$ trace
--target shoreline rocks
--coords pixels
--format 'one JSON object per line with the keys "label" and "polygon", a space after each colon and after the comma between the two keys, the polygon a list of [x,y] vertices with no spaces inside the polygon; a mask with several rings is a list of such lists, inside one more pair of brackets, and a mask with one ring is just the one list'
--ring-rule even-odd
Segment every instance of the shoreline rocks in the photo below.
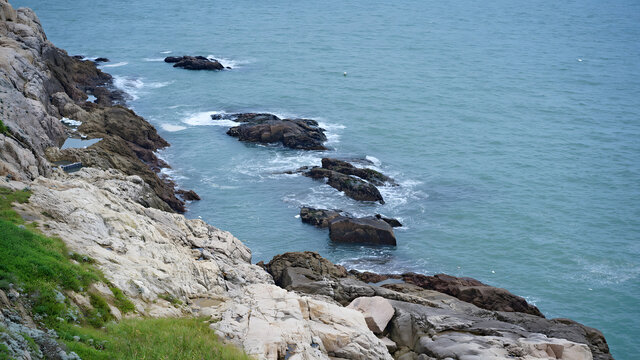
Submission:
{"label": "shoreline rocks", "polygon": [[[225,68],[219,61],[214,59],[212,60],[206,57],[202,56],[182,56],[178,57],[166,57],[163,62],[170,63],[174,63],[173,67],[186,69],[189,70],[213,70],[215,71],[224,70]],[[228,66],[227,69],[231,69]]]}
{"label": "shoreline rocks", "polygon": [[227,132],[228,135],[236,137],[241,141],[269,144],[280,143],[286,147],[294,149],[309,150],[328,150],[323,144],[327,139],[324,131],[315,120],[307,119],[281,119],[275,115],[262,113],[243,113],[241,114],[234,114],[226,116],[212,115],[212,119],[216,120],[225,119],[229,119],[241,123],[241,125],[230,128]]}
{"label": "shoreline rocks", "polygon": [[[482,309],[473,304],[438,291],[424,289],[409,283],[405,284],[405,292],[399,292],[385,287],[398,284],[388,284],[381,287],[364,283],[350,274],[346,276],[344,267],[332,263],[313,252],[293,252],[275,256],[268,264],[261,264],[273,277],[276,285],[320,299],[328,297],[345,305],[355,300],[370,302],[376,297],[383,298],[393,306],[394,313],[388,325],[370,325],[377,331],[382,330],[379,336],[387,337],[389,348],[395,359],[421,359],[425,357],[438,359],[475,357],[480,358],[512,358],[541,359],[554,358],[612,360],[604,335],[597,330],[566,319],[550,319],[522,312],[515,312],[513,307],[508,306],[502,311]],[[365,278],[372,279],[373,275],[369,273]]]}
{"label": "shoreline rocks", "polygon": [[341,216],[331,221],[329,227],[329,236],[332,241],[342,243],[353,243],[377,245],[389,245],[396,246],[396,239],[392,227],[386,222],[374,217],[356,218],[352,218]]}

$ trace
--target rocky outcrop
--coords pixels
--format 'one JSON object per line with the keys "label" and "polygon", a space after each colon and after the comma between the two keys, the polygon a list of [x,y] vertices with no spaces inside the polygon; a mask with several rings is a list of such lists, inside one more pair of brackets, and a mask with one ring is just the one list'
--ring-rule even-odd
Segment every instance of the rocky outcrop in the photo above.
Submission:
{"label": "rocky outcrop", "polygon": [[163,60],[168,63],[174,63],[173,67],[181,68],[189,70],[222,70],[226,68],[216,59],[211,60],[206,57],[202,56],[182,56],[180,57],[167,57]]}
{"label": "rocky outcrop", "polygon": [[[277,285],[318,298],[330,298],[346,305],[355,298],[379,296],[389,301],[395,313],[384,330],[380,324],[377,330],[383,330],[380,336],[387,336],[394,344],[388,343],[395,359],[500,358],[543,359],[553,358],[564,359],[595,359],[608,360],[612,359],[604,337],[599,331],[566,319],[550,319],[525,313],[487,310],[438,291],[424,289],[414,284],[387,284],[385,288],[367,284],[345,274],[343,267],[335,265],[313,252],[287,253],[277,256],[264,266],[272,275]],[[368,279],[375,278],[369,274]]]}
{"label": "rocky outcrop", "polygon": [[329,236],[332,241],[342,243],[360,243],[376,245],[396,245],[396,239],[392,227],[386,222],[375,217],[356,218],[342,217],[334,218],[330,223],[329,228],[330,232]]}
{"label": "rocky outcrop", "polygon": [[293,149],[314,150],[325,150],[327,149],[323,144],[327,139],[324,133],[324,129],[320,128],[318,124],[315,120],[305,119],[282,119],[272,114],[265,114],[246,113],[242,114],[235,114],[227,116],[213,115],[213,119],[227,118],[242,123],[241,125],[233,127],[228,130],[227,134],[231,136],[236,137],[241,141],[260,143],[280,143],[285,146]]}
{"label": "rocky outcrop", "polygon": [[367,168],[359,168],[345,161],[331,158],[322,158],[322,168],[338,172],[347,175],[356,176],[374,185],[379,186],[383,185],[386,183],[395,184],[394,180],[383,174],[375,170]]}
{"label": "rocky outcrop", "polygon": [[[409,284],[415,285],[422,289],[433,290],[453,296],[463,301],[471,303],[483,309],[512,312],[520,312],[542,317],[545,317],[536,306],[530,304],[522,297],[512,294],[508,290],[487,285],[475,279],[467,277],[456,277],[444,274],[437,274],[433,276],[428,276],[411,272],[400,274],[386,274],[382,275],[369,273],[360,273],[356,271],[349,272],[361,280],[370,283],[375,283],[383,281],[387,279],[400,279]],[[395,284],[383,285],[383,286],[401,292],[411,293],[412,287],[404,288]]]}
{"label": "rocky outcrop", "polygon": [[315,179],[327,178],[327,184],[344,193],[348,196],[356,200],[363,201],[377,201],[384,205],[384,200],[378,189],[373,185],[359,178],[347,175],[333,171],[317,167],[315,167],[304,173],[305,176]]}
{"label": "rocky outcrop", "polygon": [[384,199],[375,185],[383,185],[386,183],[396,185],[393,180],[380,172],[366,168],[358,168],[347,162],[340,160],[328,158],[322,158],[322,167],[314,167],[301,173],[304,175],[316,179],[327,178],[327,184],[343,192],[348,196],[356,200],[365,201],[377,201],[384,204]]}
{"label": "rocky outcrop", "polygon": [[[0,176],[10,175],[14,179],[31,180],[40,175],[49,175],[51,167],[50,161],[82,162],[86,166],[93,166],[105,169],[116,168],[127,174],[140,176],[164,202],[155,204],[161,209],[185,212],[184,203],[174,195],[175,184],[168,180],[159,178],[156,172],[167,165],[156,157],[155,151],[168,145],[150,124],[130,110],[114,104],[124,101],[122,93],[111,88],[111,76],[98,69],[94,62],[72,57],[62,50],[57,48],[47,40],[38,19],[30,9],[13,10],[8,3],[3,2],[4,19],[0,27],[0,117],[10,131],[0,135],[1,159]],[[86,149],[59,149],[67,136],[67,130],[60,120],[61,116],[83,122],[77,131],[91,138],[104,138],[100,142]],[[98,99],[93,103],[85,102],[90,93]]]}

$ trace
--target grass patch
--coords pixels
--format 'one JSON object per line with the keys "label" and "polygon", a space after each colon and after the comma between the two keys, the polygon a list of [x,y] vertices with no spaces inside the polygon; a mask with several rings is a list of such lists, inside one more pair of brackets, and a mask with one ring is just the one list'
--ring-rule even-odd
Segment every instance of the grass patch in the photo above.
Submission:
{"label": "grass patch", "polygon": [[[174,359],[178,360],[205,359],[247,360],[251,359],[241,351],[234,347],[222,344],[214,333],[201,319],[193,318],[184,318],[178,319],[129,319],[116,323],[108,323],[105,329],[97,329],[69,326],[63,331],[58,331],[61,337],[71,351],[75,352],[84,359],[121,359],[125,360],[150,359]],[[73,341],[73,336],[79,336],[81,340],[77,342]]]}
{"label": "grass patch", "polygon": [[135,306],[123,293],[120,289],[114,286],[109,286],[115,299],[115,306],[124,314],[135,311]]}
{"label": "grass patch", "polygon": [[7,360],[11,359],[11,353],[9,352],[9,348],[5,345],[6,344],[0,343],[0,360]]}
{"label": "grass patch", "polygon": [[157,296],[162,299],[167,301],[173,305],[182,305],[183,303],[183,302],[174,296],[170,294],[166,293],[168,294],[161,294]]}
{"label": "grass patch", "polygon": [[2,120],[0,120],[0,132],[1,134],[5,134],[8,133],[8,129],[6,125],[4,124]]}

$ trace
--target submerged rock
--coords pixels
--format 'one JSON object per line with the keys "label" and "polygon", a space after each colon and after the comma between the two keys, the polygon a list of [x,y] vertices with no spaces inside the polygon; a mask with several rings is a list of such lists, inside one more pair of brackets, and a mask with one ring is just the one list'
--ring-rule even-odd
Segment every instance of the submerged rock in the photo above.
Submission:
{"label": "submerged rock", "polygon": [[330,222],[329,228],[330,232],[330,239],[335,242],[350,243],[360,243],[376,245],[396,245],[396,239],[392,227],[385,221],[373,217],[359,218],[339,217]]}
{"label": "submerged rock", "polygon": [[[287,147],[294,149],[313,150],[328,150],[323,144],[327,139],[324,133],[324,129],[320,128],[316,121],[308,119],[282,119],[272,114],[264,114],[246,113],[244,114],[234,114],[226,117],[243,124],[230,128],[227,132],[228,135],[239,138],[240,141],[260,143],[280,143]],[[213,115],[213,120],[222,118],[218,115]]]}
{"label": "submerged rock", "polygon": [[94,62],[99,63],[104,62],[108,62],[111,61],[107,58],[103,57],[99,57],[95,59]]}
{"label": "submerged rock", "polygon": [[168,63],[174,63],[173,67],[177,67],[182,68],[189,70],[222,70],[226,68],[218,61],[214,59],[212,60],[206,57],[202,56],[182,56],[180,57],[167,57],[163,60]]}

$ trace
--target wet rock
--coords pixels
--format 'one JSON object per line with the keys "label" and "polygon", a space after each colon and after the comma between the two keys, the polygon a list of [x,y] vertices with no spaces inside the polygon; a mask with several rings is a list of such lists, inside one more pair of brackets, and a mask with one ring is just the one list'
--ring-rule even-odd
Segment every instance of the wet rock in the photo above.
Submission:
{"label": "wet rock", "polygon": [[346,175],[338,172],[317,167],[314,167],[303,175],[316,179],[327,178],[327,184],[344,193],[352,199],[362,201],[377,201],[384,205],[384,200],[378,189],[373,185],[357,177]]}
{"label": "wet rock", "polygon": [[188,201],[198,201],[202,199],[200,197],[195,191],[191,190],[182,190],[182,189],[175,192],[178,194],[182,197],[183,200]]}
{"label": "wet rock", "polygon": [[394,314],[394,310],[388,300],[378,296],[374,297],[359,297],[352,301],[347,307],[360,311],[364,315],[366,323],[370,330],[376,334],[382,334]]}
{"label": "wet rock", "polygon": [[325,228],[329,227],[330,222],[341,215],[341,210],[334,210],[318,209],[307,207],[302,207],[300,211],[300,217],[302,222],[310,224],[320,228]]}
{"label": "wet rock", "polygon": [[[230,128],[227,132],[228,135],[236,137],[241,141],[260,143],[280,143],[287,147],[295,149],[312,150],[325,150],[327,149],[323,144],[327,139],[324,133],[324,129],[320,128],[316,121],[308,119],[281,119],[272,114],[262,114],[248,113],[244,114],[233,114],[228,117],[243,124]],[[212,119],[220,119],[220,116],[213,116]]]}
{"label": "wet rock", "polygon": [[396,245],[396,239],[391,226],[387,223],[374,217],[362,218],[356,218],[340,217],[335,219],[331,222],[329,227],[331,240],[335,242],[352,243],[361,243],[377,245]]}
{"label": "wet rock", "polygon": [[380,219],[388,223],[390,226],[395,227],[402,227],[402,224],[397,219],[393,218],[386,218],[379,214],[377,214],[374,216],[378,219]]}
{"label": "wet rock", "polygon": [[99,57],[95,59],[94,62],[99,63],[105,62],[109,62],[110,60],[108,58],[104,57]]}
{"label": "wet rock", "polygon": [[183,68],[189,70],[222,70],[226,68],[218,61],[214,59],[212,60],[202,56],[183,56],[181,57],[167,57],[163,60],[168,63],[174,63],[173,67]]}
{"label": "wet rock", "polygon": [[331,158],[322,158],[322,168],[338,172],[343,174],[356,176],[371,183],[372,184],[378,186],[383,185],[386,183],[395,183],[391,178],[375,170],[367,168],[359,168],[345,161]]}

